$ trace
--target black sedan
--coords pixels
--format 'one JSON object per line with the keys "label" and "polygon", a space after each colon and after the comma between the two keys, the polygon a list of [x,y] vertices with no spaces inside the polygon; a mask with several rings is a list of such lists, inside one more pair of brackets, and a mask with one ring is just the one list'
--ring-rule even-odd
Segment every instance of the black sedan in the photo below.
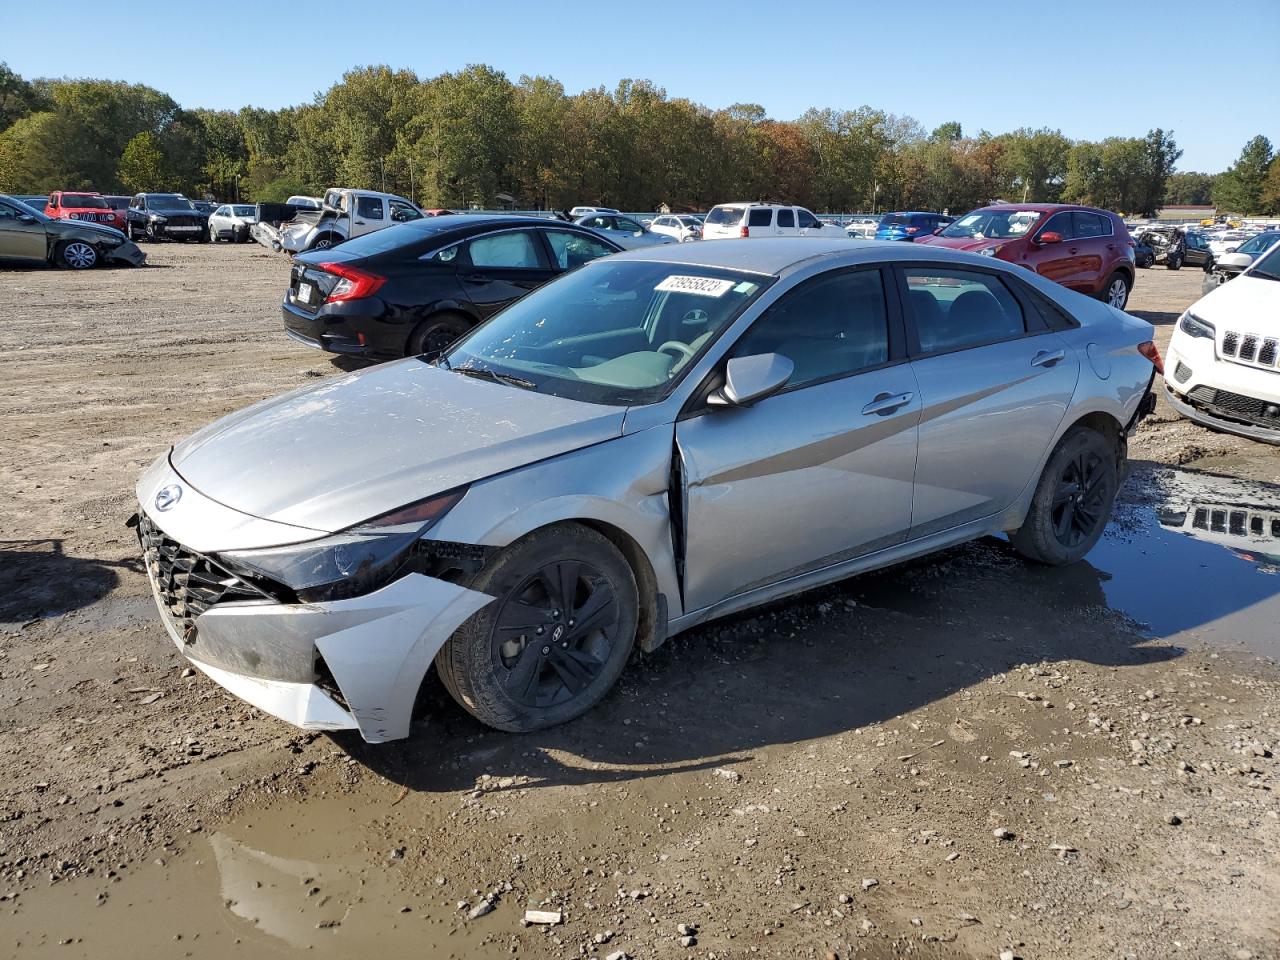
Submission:
{"label": "black sedan", "polygon": [[327,351],[380,360],[441,350],[472,327],[544,283],[587,262],[620,251],[617,244],[577,225],[530,217],[467,215],[447,215],[412,221],[349,240],[334,248],[297,255],[282,307],[285,331],[296,340]]}

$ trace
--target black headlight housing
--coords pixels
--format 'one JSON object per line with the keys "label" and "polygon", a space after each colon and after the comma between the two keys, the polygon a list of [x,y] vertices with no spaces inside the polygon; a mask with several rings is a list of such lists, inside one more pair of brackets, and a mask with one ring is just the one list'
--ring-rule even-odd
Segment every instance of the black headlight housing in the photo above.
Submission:
{"label": "black headlight housing", "polygon": [[1188,310],[1184,312],[1179,322],[1179,330],[1192,338],[1206,338],[1212,340],[1216,339],[1216,329],[1212,324],[1196,316]]}
{"label": "black headlight housing", "polygon": [[377,590],[391,582],[405,571],[421,537],[445,515],[465,494],[464,487],[397,509],[322,539],[268,548],[222,552],[216,558],[231,571],[255,581],[266,580],[283,586],[301,602],[308,603],[347,599]]}

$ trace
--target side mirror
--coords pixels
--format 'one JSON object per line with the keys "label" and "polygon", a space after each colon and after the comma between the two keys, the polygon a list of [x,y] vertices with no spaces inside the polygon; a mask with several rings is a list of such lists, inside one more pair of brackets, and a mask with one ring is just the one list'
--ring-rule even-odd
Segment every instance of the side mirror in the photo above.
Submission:
{"label": "side mirror", "polygon": [[35,224],[39,222],[38,219],[28,214],[22,213],[17,216],[18,221],[24,224]]}
{"label": "side mirror", "polygon": [[794,371],[794,365],[790,358],[774,353],[729,359],[726,366],[724,386],[710,393],[707,402],[712,407],[749,406],[777,392],[788,382]]}
{"label": "side mirror", "polygon": [[1063,239],[1060,233],[1053,231],[1045,231],[1039,235],[1036,242],[1043,245],[1060,243]]}

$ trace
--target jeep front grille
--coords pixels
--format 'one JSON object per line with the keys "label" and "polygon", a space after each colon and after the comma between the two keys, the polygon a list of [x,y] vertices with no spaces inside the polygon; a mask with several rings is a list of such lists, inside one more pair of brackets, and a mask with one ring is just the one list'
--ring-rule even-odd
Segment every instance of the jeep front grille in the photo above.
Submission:
{"label": "jeep front grille", "polygon": [[196,635],[195,619],[211,607],[222,602],[270,600],[269,595],[218,565],[207,556],[188,549],[167,536],[152,523],[145,512],[139,511],[138,533],[148,574],[175,629],[187,644],[194,642]]}
{"label": "jeep front grille", "polygon": [[1280,357],[1280,339],[1235,331],[1225,331],[1220,349],[1223,358],[1240,363],[1272,370],[1277,369],[1277,361]]}

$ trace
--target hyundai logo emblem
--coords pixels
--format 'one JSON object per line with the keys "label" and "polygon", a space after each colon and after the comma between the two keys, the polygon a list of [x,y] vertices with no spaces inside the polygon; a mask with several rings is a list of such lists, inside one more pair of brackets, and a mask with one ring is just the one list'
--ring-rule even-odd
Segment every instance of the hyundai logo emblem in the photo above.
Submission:
{"label": "hyundai logo emblem", "polygon": [[156,509],[161,512],[169,511],[182,497],[183,489],[179,484],[170,484],[161,488],[157,493],[155,497],[154,502]]}
{"label": "hyundai logo emblem", "polygon": [[561,625],[557,625],[554,630],[551,638],[553,642],[559,642],[564,634],[564,627]]}

